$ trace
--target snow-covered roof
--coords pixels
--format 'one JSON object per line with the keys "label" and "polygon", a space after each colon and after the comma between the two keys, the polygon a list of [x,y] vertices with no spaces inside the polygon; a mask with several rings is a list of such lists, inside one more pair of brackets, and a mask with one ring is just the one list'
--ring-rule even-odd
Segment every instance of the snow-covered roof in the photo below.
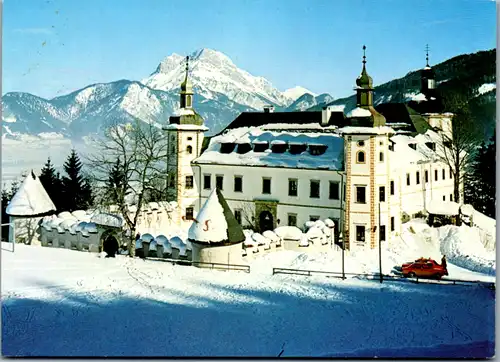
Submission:
{"label": "snow-covered roof", "polygon": [[6,208],[6,212],[8,215],[22,217],[31,217],[45,214],[56,211],[56,207],[52,201],[36,175],[32,172],[26,176],[23,182],[14,196]]}
{"label": "snow-covered roof", "polygon": [[188,233],[188,238],[192,241],[208,243],[219,243],[223,242],[230,243],[236,243],[241,242],[245,239],[242,228],[236,220],[232,212],[228,206],[220,191],[217,188],[212,191],[193,222]]}
{"label": "snow-covered roof", "polygon": [[396,132],[391,128],[386,126],[372,127],[365,127],[349,126],[348,126],[337,129],[337,133],[344,134],[393,134]]}
{"label": "snow-covered roof", "polygon": [[346,114],[346,118],[363,117],[369,117],[371,116],[371,112],[368,110],[363,108],[357,107],[353,109]]}
{"label": "snow-covered roof", "polygon": [[91,217],[90,221],[97,224],[102,225],[113,227],[120,228],[124,225],[124,221],[122,217],[119,215],[112,214],[108,213],[96,213]]}
{"label": "snow-covered roof", "polygon": [[208,127],[189,124],[170,124],[163,127],[164,130],[194,130],[207,131],[209,130]]}
{"label": "snow-covered roof", "polygon": [[[202,155],[192,162],[202,164],[221,164],[255,166],[265,166],[295,168],[340,170],[343,168],[344,148],[344,141],[342,137],[333,133],[309,133],[277,132],[265,131],[258,127],[243,127],[230,130],[223,135],[212,138],[210,144],[206,150]],[[262,152],[256,152],[252,149],[248,152],[241,154],[237,152],[236,147],[231,153],[220,153],[221,143],[227,142],[234,143],[243,138],[251,144],[256,144],[268,142],[274,144],[298,143],[311,145],[316,144],[326,145],[326,149],[323,154],[313,155],[307,150],[299,154],[292,154],[288,152],[278,153],[274,153],[269,150]]]}
{"label": "snow-covered roof", "polygon": [[451,201],[446,201],[433,199],[426,205],[426,209],[429,213],[439,215],[447,215],[449,216],[458,215],[460,206],[458,203]]}

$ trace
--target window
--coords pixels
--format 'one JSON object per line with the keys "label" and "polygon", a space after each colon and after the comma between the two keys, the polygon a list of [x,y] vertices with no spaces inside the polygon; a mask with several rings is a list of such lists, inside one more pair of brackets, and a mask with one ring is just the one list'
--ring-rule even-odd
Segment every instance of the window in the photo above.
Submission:
{"label": "window", "polygon": [[449,178],[452,179],[453,177],[452,169],[450,167],[449,172]]}
{"label": "window", "polygon": [[365,226],[363,225],[356,225],[356,241],[360,242],[364,242],[365,240]]}
{"label": "window", "polygon": [[366,186],[356,186],[356,203],[366,203]]}
{"label": "window", "polygon": [[444,194],[443,197],[443,201],[446,201],[446,198]]}
{"label": "window", "polygon": [[331,181],[330,180],[329,189],[329,199],[335,200],[339,200],[339,182]]}
{"label": "window", "polygon": [[343,201],[347,200],[346,199],[346,185],[344,182],[343,187]]}
{"label": "window", "polygon": [[234,179],[234,192],[242,192],[242,176],[235,176]]}
{"label": "window", "polygon": [[445,177],[445,169],[442,169],[442,178],[444,181]]}
{"label": "window", "polygon": [[186,211],[185,218],[187,220],[193,220],[194,212],[194,211],[193,207],[188,207],[187,209],[186,207]]}
{"label": "window", "polygon": [[204,180],[203,184],[204,189],[211,189],[211,175],[209,174],[204,174]]}
{"label": "window", "polygon": [[217,175],[216,178],[216,188],[220,189],[218,190],[223,190],[223,175]]}
{"label": "window", "polygon": [[379,162],[384,162],[384,154],[385,153],[381,152],[379,154]]}
{"label": "window", "polygon": [[185,185],[186,189],[192,189],[193,187],[193,177],[192,175],[190,176],[186,176],[185,179]]}
{"label": "window", "polygon": [[429,175],[428,170],[425,170],[425,183],[428,183],[429,181]]}
{"label": "window", "polygon": [[288,226],[296,226],[297,224],[297,214],[288,214]]}
{"label": "window", "polygon": [[319,220],[320,217],[315,215],[311,215],[309,218],[309,220],[313,222]]}
{"label": "window", "polygon": [[451,201],[453,201],[453,195],[452,194],[448,195],[450,196],[449,199]]}
{"label": "window", "polygon": [[416,184],[420,184],[420,173],[418,170],[416,173]]}
{"label": "window", "polygon": [[187,140],[190,141],[192,140],[192,137],[187,137]]}
{"label": "window", "polygon": [[173,134],[171,137],[171,142],[175,142],[175,137]]}
{"label": "window", "polygon": [[242,221],[242,211],[239,209],[235,209],[234,211],[234,215],[237,222],[241,225]]}
{"label": "window", "polygon": [[169,179],[169,187],[171,188],[175,188],[175,174],[170,174]]}
{"label": "window", "polygon": [[175,148],[174,144],[171,148],[171,153],[175,153],[176,148]]}
{"label": "window", "polygon": [[361,140],[357,142],[357,144],[359,147],[363,147],[365,144],[363,140]]}
{"label": "window", "polygon": [[320,181],[316,180],[311,180],[310,183],[310,198],[319,198],[320,196]]}
{"label": "window", "polygon": [[380,202],[384,202],[386,201],[385,198],[385,186],[379,186],[379,200]]}
{"label": "window", "polygon": [[435,173],[434,177],[435,175],[435,181],[439,180],[438,179],[438,170],[435,170],[434,175]]}
{"label": "window", "polygon": [[186,107],[192,107],[192,102],[191,95],[187,95],[186,98]]}
{"label": "window", "polygon": [[289,179],[288,182],[288,195],[291,196],[297,196],[298,194],[298,180],[296,179]]}
{"label": "window", "polygon": [[407,186],[410,186],[410,175],[408,172],[406,175],[406,182]]}
{"label": "window", "polygon": [[365,163],[365,153],[363,151],[359,151],[357,154],[357,163]]}
{"label": "window", "polygon": [[192,154],[192,146],[188,145],[186,148],[186,150],[188,154]]}
{"label": "window", "polygon": [[380,225],[379,234],[379,241],[386,241],[386,226],[384,225]]}
{"label": "window", "polygon": [[391,217],[390,221],[391,225],[391,231],[394,231],[395,229],[395,217]]}
{"label": "window", "polygon": [[265,194],[271,194],[271,178],[263,178],[262,187],[262,193]]}

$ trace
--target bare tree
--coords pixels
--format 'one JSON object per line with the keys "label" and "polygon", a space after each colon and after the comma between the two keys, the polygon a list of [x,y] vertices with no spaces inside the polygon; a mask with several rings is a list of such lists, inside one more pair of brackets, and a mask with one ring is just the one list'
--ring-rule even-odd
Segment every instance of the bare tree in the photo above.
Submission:
{"label": "bare tree", "polygon": [[245,228],[249,228],[254,231],[258,229],[256,229],[255,218],[255,210],[253,205],[247,202],[241,202],[236,209],[240,209],[241,210],[242,222],[242,226]]}
{"label": "bare tree", "polygon": [[[158,125],[150,123],[146,123],[136,119],[133,123],[123,124],[114,124],[105,131],[104,137],[95,140],[96,152],[86,157],[90,164],[95,184],[101,186],[100,191],[96,197],[96,204],[102,206],[116,205],[123,217],[130,232],[130,239],[128,245],[129,254],[132,258],[135,254],[135,247],[134,238],[141,208],[152,198],[157,200],[167,193],[166,168],[168,145],[167,137]],[[137,212],[129,213],[129,207],[133,205],[137,208]]]}
{"label": "bare tree", "polygon": [[480,142],[480,135],[479,128],[475,125],[473,116],[470,112],[467,101],[458,96],[455,96],[447,100],[447,109],[451,109],[454,114],[451,127],[452,133],[451,137],[445,132],[441,132],[437,153],[441,161],[447,165],[451,171],[454,181],[454,199],[458,202],[463,199],[463,191],[461,187],[465,179],[466,174],[469,170],[472,163],[474,154]]}

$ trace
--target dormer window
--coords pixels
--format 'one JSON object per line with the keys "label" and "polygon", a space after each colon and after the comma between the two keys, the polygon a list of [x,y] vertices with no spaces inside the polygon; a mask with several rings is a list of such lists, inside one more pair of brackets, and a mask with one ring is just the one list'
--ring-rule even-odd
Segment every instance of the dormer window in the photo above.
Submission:
{"label": "dormer window", "polygon": [[262,152],[266,151],[269,147],[269,143],[265,141],[254,141],[253,143],[254,147],[254,149],[253,147],[254,152]]}
{"label": "dormer window", "polygon": [[434,151],[436,150],[436,146],[434,142],[427,142],[425,143],[427,147]]}
{"label": "dormer window", "polygon": [[283,153],[287,150],[288,146],[286,142],[281,140],[275,140],[271,142],[271,149],[273,153]]}
{"label": "dormer window", "polygon": [[416,145],[417,147],[416,143],[410,143],[409,146],[411,148],[414,150],[416,150]]}
{"label": "dormer window", "polygon": [[250,143],[240,143],[242,144],[238,144],[237,149],[237,153],[239,154],[243,154],[247,153],[252,150],[252,145],[251,147]]}
{"label": "dormer window", "polygon": [[365,152],[361,151],[358,151],[356,157],[357,164],[358,163],[365,163]]}
{"label": "dormer window", "polygon": [[309,144],[309,153],[312,155],[321,155],[325,153],[328,147],[327,145],[319,144]]}
{"label": "dormer window", "polygon": [[289,146],[289,153],[294,155],[299,154],[300,154],[305,151],[306,151],[307,147],[307,144],[303,143],[290,143]]}
{"label": "dormer window", "polygon": [[235,143],[231,142],[223,142],[225,143],[221,143],[220,152],[225,154],[229,154],[229,153],[233,152],[233,151],[235,147]]}

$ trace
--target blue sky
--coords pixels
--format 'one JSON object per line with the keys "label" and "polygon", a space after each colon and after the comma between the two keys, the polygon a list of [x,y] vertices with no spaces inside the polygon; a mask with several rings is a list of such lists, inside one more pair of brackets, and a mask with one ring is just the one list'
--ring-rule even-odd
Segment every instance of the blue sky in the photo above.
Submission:
{"label": "blue sky", "polygon": [[490,0],[232,0],[84,0],[7,0],[3,5],[3,72],[2,92],[23,91],[49,98],[65,94],[93,83],[114,81],[121,79],[139,80],[151,74],[163,58],[174,52],[185,55],[201,48],[212,48],[227,54],[236,65],[252,74],[265,77],[281,91],[299,84],[317,93],[327,92],[336,97],[349,96],[361,67],[362,45],[367,45],[367,68],[377,85],[425,66],[425,44],[429,43],[431,50],[431,63],[437,63],[459,54],[494,48],[496,44],[496,4]]}

